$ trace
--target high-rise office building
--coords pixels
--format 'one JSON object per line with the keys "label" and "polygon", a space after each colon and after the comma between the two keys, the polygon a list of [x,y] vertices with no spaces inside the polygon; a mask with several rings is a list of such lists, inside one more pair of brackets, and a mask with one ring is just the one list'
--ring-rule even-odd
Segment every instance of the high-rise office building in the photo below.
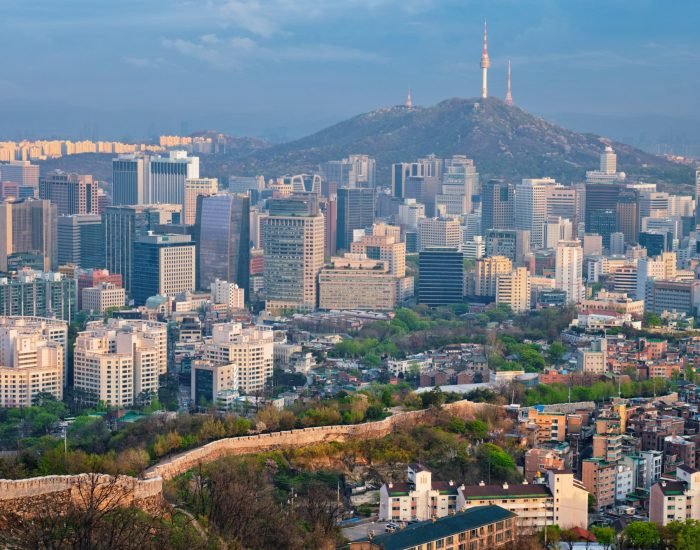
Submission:
{"label": "high-rise office building", "polygon": [[427,305],[431,307],[437,307],[445,305],[462,303],[464,299],[464,257],[461,251],[455,248],[433,248],[421,250],[419,254],[419,269],[420,275],[418,293],[418,303]]}
{"label": "high-rise office building", "polygon": [[545,222],[547,218],[547,198],[551,189],[557,186],[556,182],[551,178],[542,178],[540,179],[524,179],[516,185],[515,194],[515,217],[516,229],[530,230],[530,243],[533,249],[538,249],[544,247],[543,235]]}
{"label": "high-rise office building", "polygon": [[336,236],[337,250],[348,251],[353,240],[353,231],[363,229],[372,226],[375,218],[375,190],[371,188],[339,188],[337,192],[337,231]]}
{"label": "high-rise office building", "polygon": [[125,306],[126,295],[124,289],[112,283],[102,282],[96,286],[83,289],[81,296],[82,309],[94,313],[103,314],[108,311],[115,308],[121,308]]}
{"label": "high-rise office building", "polygon": [[78,274],[77,281],[78,310],[82,309],[82,291],[87,288],[91,288],[99,286],[102,283],[108,283],[120,288],[122,287],[122,276],[117,273],[111,273],[105,269],[89,269]]}
{"label": "high-rise office building", "polygon": [[696,225],[700,222],[700,170],[696,170],[695,175],[695,205],[696,211],[695,209]]}
{"label": "high-rise office building", "polygon": [[168,157],[157,156],[148,158],[146,170],[147,180],[147,194],[146,198],[147,202],[152,204],[165,203],[182,205],[185,201],[185,183],[187,179],[199,179],[199,157],[188,157],[187,151],[170,151]]}
{"label": "high-rise office building", "polygon": [[269,216],[262,221],[264,257],[264,285],[266,297],[266,309],[273,311],[289,309],[313,310],[317,305],[317,279],[324,262],[324,219],[319,210],[317,196],[313,194],[297,194],[285,199],[268,199]]}
{"label": "high-rise office building", "polygon": [[145,203],[147,194],[146,190],[147,182],[147,176],[146,169],[148,161],[146,157],[131,154],[129,155],[122,155],[112,160],[112,205],[116,206],[123,205],[140,205]]}
{"label": "high-rise office building", "polygon": [[500,304],[506,304],[516,313],[522,313],[530,310],[531,302],[531,284],[529,271],[524,267],[519,267],[510,273],[500,274],[496,276],[496,302]]}
{"label": "high-rise office building", "polygon": [[490,180],[482,187],[481,204],[481,219],[482,235],[485,235],[488,229],[510,229],[514,228],[515,211],[515,187],[511,184],[501,180]]}
{"label": "high-rise office building", "polygon": [[246,394],[252,394],[263,391],[272,380],[274,360],[274,334],[271,328],[262,326],[244,327],[239,323],[220,323],[212,325],[212,337],[205,339],[204,347],[204,358],[216,364],[232,364],[236,366],[236,373],[237,385],[234,389]]}
{"label": "high-rise office building", "polygon": [[47,273],[28,270],[23,270],[11,278],[0,278],[0,316],[26,316],[54,318],[71,322],[77,312],[76,280],[64,277],[61,273]]}
{"label": "high-rise office building", "polygon": [[110,319],[106,326],[99,321],[88,324],[87,330],[79,334],[75,344],[74,359],[74,387],[83,390],[89,402],[96,403],[103,402],[110,407],[124,407],[139,403],[148,403],[157,393],[159,385],[159,376],[167,372],[167,327],[165,323],[136,320]]}
{"label": "high-rise office building", "polygon": [[178,216],[177,211],[182,207],[171,205],[137,205],[129,206],[123,205],[107,207],[102,214],[105,248],[105,266],[110,272],[121,274],[124,288],[128,291],[132,290],[134,259],[134,242],[141,236],[145,235],[159,225],[166,225],[174,222],[173,218]]}
{"label": "high-rise office building", "polygon": [[218,190],[218,180],[215,178],[199,178],[195,179],[187,179],[185,182],[185,198],[183,206],[183,223],[186,225],[194,225],[196,222],[198,196],[207,196],[216,194]]}
{"label": "high-rise office building", "polygon": [[583,250],[578,240],[571,241],[560,241],[557,246],[556,253],[555,286],[558,290],[563,290],[566,294],[567,303],[577,303],[583,299],[585,289],[582,278],[583,262]]}
{"label": "high-rise office building", "polygon": [[97,183],[91,175],[83,175],[55,171],[41,177],[39,183],[39,198],[49,200],[56,205],[58,215],[75,215],[96,214],[98,210],[97,199]]}
{"label": "high-rise office building", "polygon": [[351,244],[351,252],[355,254],[365,254],[369,259],[380,260],[387,262],[389,273],[398,277],[405,277],[405,261],[406,247],[405,243],[400,241],[400,228],[395,226],[388,226],[384,224],[375,224],[372,229],[372,234],[363,236],[360,240],[356,241]]}
{"label": "high-rise office building", "polygon": [[415,230],[418,228],[418,224],[421,219],[425,217],[425,208],[423,204],[419,203],[414,199],[404,199],[403,204],[399,205],[398,219],[400,224],[408,230]]}
{"label": "high-rise office building", "polygon": [[612,207],[605,209],[601,209],[593,211],[590,216],[592,229],[591,232],[600,235],[602,239],[602,244],[605,248],[609,248],[610,244],[610,237],[612,233],[616,232],[617,228],[617,210]]}
{"label": "high-rise office building", "polygon": [[250,267],[250,200],[248,196],[222,193],[213,195],[197,197],[197,222],[195,226],[195,241],[197,245],[197,286],[201,289],[208,289],[215,280],[219,279],[234,283],[248,292]]}
{"label": "high-rise office building", "polygon": [[418,228],[420,250],[431,248],[454,248],[459,249],[462,243],[461,226],[457,219],[443,218],[424,218],[419,221]]}
{"label": "high-rise office building", "polygon": [[584,220],[584,190],[583,186],[566,186],[558,184],[556,185],[547,187],[546,206],[546,211],[547,217],[555,216],[559,216],[570,220],[574,228]]}
{"label": "high-rise office building", "polygon": [[74,264],[84,269],[98,268],[105,266],[104,241],[104,233],[102,227],[102,217],[95,215],[71,215],[58,217],[57,224],[57,261],[59,265]]}
{"label": "high-rise office building", "polygon": [[603,152],[600,156],[600,165],[599,170],[591,171],[586,171],[586,182],[594,184],[610,184],[625,181],[625,172],[617,172],[616,155],[611,146],[606,146]]}
{"label": "high-rise office building", "polygon": [[134,262],[132,288],[133,297],[137,305],[143,305],[149,297],[159,295],[172,297],[183,292],[195,290],[195,246],[189,235],[163,235],[150,233],[139,237],[134,244]]}
{"label": "high-rise office building", "polygon": [[617,217],[617,231],[624,234],[625,243],[637,243],[640,230],[640,223],[638,193],[635,189],[626,188],[620,191],[615,205]]}
{"label": "high-rise office building", "polygon": [[[608,227],[609,221],[606,215],[601,216],[596,213],[614,209],[618,202],[618,198],[623,188],[622,186],[617,184],[587,183],[585,189],[585,226],[587,232],[603,234],[601,230]],[[604,224],[603,228],[599,227],[598,224]]]}
{"label": "high-rise office building", "polygon": [[478,296],[495,298],[496,295],[497,279],[499,275],[508,274],[513,271],[513,265],[510,259],[503,256],[494,256],[480,259],[475,263],[474,278],[474,294]]}
{"label": "high-rise office building", "polygon": [[376,160],[366,155],[350,155],[349,157],[341,160],[329,161],[321,164],[321,177],[324,182],[333,183],[338,188],[344,187],[357,188],[374,188],[376,176]]}
{"label": "high-rise office building", "polygon": [[58,402],[63,399],[65,356],[65,343],[67,339],[67,323],[52,320],[29,317],[0,317],[0,407],[9,407],[24,408],[34,406],[37,395],[45,393],[52,395]]}
{"label": "high-rise office building", "polygon": [[456,155],[451,159],[445,161],[445,171],[442,177],[442,186],[441,193],[435,196],[435,211],[447,216],[459,216],[470,213],[472,209],[472,198],[478,188],[478,176],[472,160],[462,155]]}
{"label": "high-rise office building", "polygon": [[491,229],[486,232],[485,240],[486,252],[486,256],[504,256],[510,259],[514,265],[522,264],[526,255],[530,254],[530,243],[529,239],[530,235],[528,230],[504,229]]}
{"label": "high-rise office building", "polygon": [[327,265],[319,273],[319,308],[326,310],[394,310],[401,302],[401,290],[398,277],[390,273],[386,261],[368,258],[365,253],[347,253],[340,257],[333,257]]}
{"label": "high-rise office building", "polygon": [[20,160],[14,160],[4,164],[0,164],[0,181],[7,181],[15,183],[20,186],[29,187],[38,190],[40,174],[40,167],[28,161]]}
{"label": "high-rise office building", "polygon": [[544,226],[544,248],[548,248],[555,249],[559,241],[562,240],[568,241],[573,239],[573,229],[571,221],[568,219],[562,218],[559,216],[551,216],[546,219]]}
{"label": "high-rise office building", "polygon": [[56,207],[47,200],[26,199],[15,202],[0,202],[0,272],[6,272],[11,266],[15,269],[27,265],[37,266],[44,271],[48,271],[57,267],[57,241],[56,237],[57,227]]}

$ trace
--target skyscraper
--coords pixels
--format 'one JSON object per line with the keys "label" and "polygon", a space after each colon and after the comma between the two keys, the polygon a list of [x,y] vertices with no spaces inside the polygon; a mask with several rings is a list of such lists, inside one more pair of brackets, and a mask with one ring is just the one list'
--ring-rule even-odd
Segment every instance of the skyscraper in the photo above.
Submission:
{"label": "skyscraper", "polygon": [[7,271],[10,265],[21,267],[26,262],[39,267],[44,271],[48,271],[57,267],[57,224],[56,207],[47,200],[27,199],[15,202],[0,202],[0,272]]}
{"label": "skyscraper", "polygon": [[69,216],[60,216],[57,221],[57,261],[59,265],[74,264],[84,269],[89,269],[103,267],[105,262],[104,245],[104,236],[101,217],[96,215],[73,215]]}
{"label": "skyscraper", "polygon": [[0,181],[10,181],[22,186],[34,187],[35,191],[39,187],[40,167],[28,161],[11,161],[7,164],[0,164]]}
{"label": "skyscraper", "polygon": [[453,248],[433,248],[419,251],[419,269],[420,275],[418,293],[418,303],[434,307],[452,304],[462,303],[464,299],[464,256],[460,250]]}
{"label": "skyscraper", "polygon": [[91,175],[82,175],[55,171],[39,179],[39,198],[49,200],[57,206],[57,215],[90,214],[96,214],[98,210],[97,199],[97,184]]}
{"label": "skyscraper", "polygon": [[695,174],[695,206],[696,210],[695,212],[696,224],[700,222],[700,170],[697,170]]}
{"label": "skyscraper", "polygon": [[185,201],[185,180],[199,178],[199,157],[189,157],[185,151],[170,151],[168,157],[149,157],[147,164],[147,202],[153,204],[161,203],[178,204],[182,205]]}
{"label": "skyscraper", "polygon": [[132,292],[134,300],[137,305],[143,305],[149,297],[158,295],[173,296],[186,291],[191,291],[195,289],[195,246],[189,235],[159,235],[150,233],[136,239],[134,246],[134,261],[132,287]]}
{"label": "skyscraper", "polygon": [[577,303],[583,299],[585,287],[582,280],[583,258],[583,251],[579,240],[571,241],[559,241],[556,251],[555,284],[556,289],[565,291],[568,303]]}
{"label": "skyscraper", "polygon": [[513,185],[502,180],[491,180],[483,186],[481,201],[482,207],[481,221],[482,235],[484,235],[488,229],[509,229],[514,228],[514,215],[515,189]]}
{"label": "skyscraper", "polygon": [[[124,288],[128,291],[132,291],[134,260],[134,243],[141,236],[146,235],[149,229],[153,229],[158,225],[172,223],[176,208],[172,205],[143,205],[125,206],[109,206],[102,214],[105,249],[105,266],[110,272],[121,274]],[[181,208],[177,204],[177,209]]]}
{"label": "skyscraper", "polygon": [[314,194],[297,194],[285,199],[268,199],[269,216],[262,220],[262,225],[264,256],[264,284],[266,299],[266,310],[271,311],[280,311],[286,309],[312,310],[317,307],[317,279],[324,262],[324,219],[318,208],[318,197]]}
{"label": "skyscraper", "polygon": [[372,226],[375,216],[375,189],[351,188],[340,188],[337,192],[337,228],[336,239],[338,251],[348,251],[353,240],[353,234],[354,230],[361,229]]}
{"label": "skyscraper", "polygon": [[197,287],[201,289],[209,289],[212,283],[217,279],[235,283],[245,291],[246,296],[249,292],[250,248],[250,200],[248,196],[221,193],[215,195],[199,196],[197,202],[197,212],[195,228],[195,239],[197,246]]}
{"label": "skyscraper", "polygon": [[186,225],[193,225],[196,223],[197,203],[198,196],[206,196],[216,194],[218,190],[218,180],[215,178],[198,178],[196,179],[187,179],[185,182],[185,198],[183,206],[183,223]]}
{"label": "skyscraper", "polygon": [[596,218],[596,212],[609,210],[617,204],[620,193],[623,188],[618,184],[587,183],[585,189],[585,224],[587,232],[603,233],[597,225],[599,221],[607,226],[607,219],[603,217]]}
{"label": "skyscraper", "polygon": [[470,213],[472,209],[472,198],[478,187],[478,176],[472,160],[463,155],[457,155],[446,161],[446,170],[443,174],[441,194],[436,195],[435,202],[436,213],[444,210],[444,215],[459,216]]}
{"label": "skyscraper", "polygon": [[557,185],[553,179],[549,178],[524,179],[516,186],[515,195],[516,209],[515,214],[516,228],[530,231],[530,241],[533,249],[538,249],[544,246],[543,232],[547,214],[547,197],[550,189]]}
{"label": "skyscraper", "polygon": [[147,176],[146,171],[147,161],[146,157],[138,156],[133,155],[121,155],[112,161],[112,205],[140,205],[146,203],[146,188]]}

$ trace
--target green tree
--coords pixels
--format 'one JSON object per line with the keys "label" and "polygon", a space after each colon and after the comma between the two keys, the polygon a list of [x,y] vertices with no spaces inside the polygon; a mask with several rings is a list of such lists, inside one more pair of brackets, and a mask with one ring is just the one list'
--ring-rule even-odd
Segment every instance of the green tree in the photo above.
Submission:
{"label": "green tree", "polygon": [[612,527],[606,526],[597,526],[592,528],[592,532],[596,538],[597,542],[606,550],[610,550],[614,544],[615,538],[615,531]]}
{"label": "green tree", "polygon": [[658,548],[661,540],[658,528],[655,523],[647,522],[631,522],[625,529],[623,533],[626,541],[632,548],[639,549],[653,549]]}
{"label": "green tree", "polygon": [[643,324],[648,327],[660,327],[663,322],[660,316],[655,313],[651,312],[645,312],[643,319]]}
{"label": "green tree", "polygon": [[563,343],[559,341],[554,341],[549,347],[547,351],[548,357],[551,364],[556,364],[560,363],[563,357],[566,352],[566,348]]}

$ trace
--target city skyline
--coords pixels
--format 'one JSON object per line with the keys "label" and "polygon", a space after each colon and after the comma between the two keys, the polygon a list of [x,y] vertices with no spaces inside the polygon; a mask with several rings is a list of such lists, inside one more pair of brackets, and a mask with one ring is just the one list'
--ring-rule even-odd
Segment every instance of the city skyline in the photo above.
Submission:
{"label": "city skyline", "polygon": [[[505,98],[508,60],[512,62],[512,87],[517,106],[552,118],[562,113],[632,116],[642,113],[693,118],[698,106],[694,90],[700,82],[691,67],[698,59],[691,13],[699,9],[688,1],[670,11],[650,2],[595,2],[577,6],[555,2],[473,2],[466,5],[451,1],[351,0],[318,6],[307,2],[211,1],[201,8],[188,2],[159,1],[143,6],[134,0],[115,8],[76,0],[60,7],[44,2],[9,2],[0,28],[8,62],[0,82],[1,109],[8,138],[42,133],[89,137],[116,138],[212,128],[238,135],[260,135],[282,139],[299,136],[355,114],[402,102],[409,87],[414,105],[431,105],[446,97],[477,97],[481,91],[479,59],[484,17],[489,21],[490,96]],[[49,54],[29,63],[27,35]],[[651,17],[656,23],[652,28],[639,27]],[[48,80],[59,85],[48,88],[38,84]],[[666,100],[668,92],[675,94],[673,103]]]}

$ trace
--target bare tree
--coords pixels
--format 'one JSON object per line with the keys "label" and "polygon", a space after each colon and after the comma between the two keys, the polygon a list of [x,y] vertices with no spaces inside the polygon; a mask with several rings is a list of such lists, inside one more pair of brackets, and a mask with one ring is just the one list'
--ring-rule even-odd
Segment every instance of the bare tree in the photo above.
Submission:
{"label": "bare tree", "polygon": [[178,533],[177,545],[172,538],[174,524],[161,512],[155,515],[148,515],[131,504],[122,478],[97,474],[86,474],[80,478],[73,491],[72,497],[66,501],[57,496],[53,499],[47,499],[41,509],[31,514],[4,512],[0,513],[0,546],[4,548],[53,550],[64,549],[87,550],[147,550],[161,548],[171,540],[170,547],[194,549],[203,548],[205,542],[195,537],[189,536],[186,529]]}

